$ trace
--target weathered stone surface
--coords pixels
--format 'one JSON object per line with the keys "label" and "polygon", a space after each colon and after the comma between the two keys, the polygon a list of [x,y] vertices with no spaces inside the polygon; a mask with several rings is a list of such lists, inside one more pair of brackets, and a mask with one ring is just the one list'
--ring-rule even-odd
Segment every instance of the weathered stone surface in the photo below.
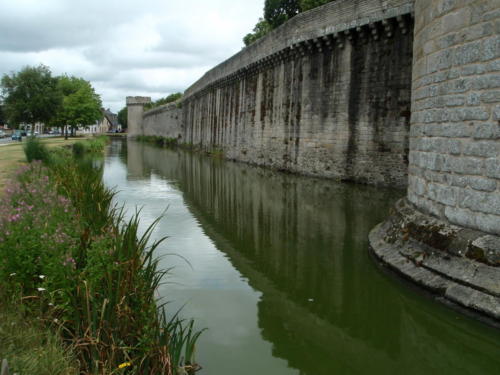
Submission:
{"label": "weathered stone surface", "polygon": [[[182,108],[167,106],[147,112],[144,116],[144,134],[176,138],[181,142],[209,151],[215,149],[223,151],[226,158],[304,174],[372,184],[405,187],[407,182],[412,46],[412,18],[413,0],[393,0],[382,2],[355,0],[334,2],[315,10],[298,15],[284,25],[208,72],[187,90],[181,104]],[[381,20],[390,26],[390,37],[384,30]],[[379,33],[370,32],[379,29]]]}
{"label": "weathered stone surface", "polygon": [[133,137],[144,134],[143,123],[143,119],[144,105],[151,102],[151,97],[144,97],[136,96],[134,97],[127,97],[126,102],[128,110],[128,116],[127,120],[128,126],[127,133],[128,137]]}
{"label": "weathered stone surface", "polygon": [[[500,41],[495,29],[500,21],[500,2],[491,0],[462,0],[449,7],[442,7],[434,0],[420,0],[414,4],[416,24],[414,39],[413,85],[409,171],[408,199],[423,211],[462,226],[500,235],[500,127],[498,105],[500,98],[500,76],[498,68],[500,63]],[[422,66],[424,62],[427,66],[426,73],[414,68]],[[448,142],[442,141],[446,137]]]}
{"label": "weathered stone surface", "polygon": [[372,230],[369,236],[371,248],[378,259],[393,270],[435,294],[461,306],[500,322],[500,264],[499,259],[500,237],[452,225],[439,219],[428,216],[418,211],[403,199],[396,204],[393,214],[390,218]]}

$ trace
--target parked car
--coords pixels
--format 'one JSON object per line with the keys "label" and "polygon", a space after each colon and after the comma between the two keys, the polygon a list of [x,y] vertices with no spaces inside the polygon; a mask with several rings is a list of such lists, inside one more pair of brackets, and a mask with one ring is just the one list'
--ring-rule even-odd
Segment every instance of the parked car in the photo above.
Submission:
{"label": "parked car", "polygon": [[20,131],[15,131],[12,133],[11,140],[23,141],[22,140],[22,132]]}
{"label": "parked car", "polygon": [[0,130],[0,138],[2,138],[6,137],[6,133],[2,130]]}

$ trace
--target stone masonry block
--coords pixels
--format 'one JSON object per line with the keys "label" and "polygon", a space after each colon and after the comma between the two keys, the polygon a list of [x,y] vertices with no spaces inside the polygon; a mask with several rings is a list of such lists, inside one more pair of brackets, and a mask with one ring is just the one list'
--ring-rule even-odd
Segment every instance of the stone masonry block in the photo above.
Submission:
{"label": "stone masonry block", "polygon": [[428,192],[427,196],[431,199],[437,202],[441,203],[445,205],[454,206],[457,204],[458,188],[447,186],[449,185],[434,184],[436,183],[428,183]]}
{"label": "stone masonry block", "polygon": [[462,157],[448,156],[444,158],[440,155],[442,161],[440,165],[442,171],[448,172],[452,172],[469,175],[480,175],[483,173],[483,169],[485,165],[485,161],[481,158],[467,157]]}
{"label": "stone masonry block", "polygon": [[500,193],[490,192],[482,192],[469,189],[460,189],[459,194],[459,206],[462,208],[467,208],[474,212],[480,212],[488,214],[494,214],[498,215],[500,212]]}
{"label": "stone masonry block", "polygon": [[475,213],[476,228],[487,232],[496,234],[500,234],[500,224],[499,226],[500,219],[500,215],[492,215],[479,213]]}
{"label": "stone masonry block", "polygon": [[457,47],[454,51],[453,58],[453,65],[464,65],[479,61],[481,58],[483,47],[481,41],[475,41],[462,46]]}
{"label": "stone masonry block", "polygon": [[460,122],[461,121],[483,120],[488,120],[490,116],[489,112],[480,107],[476,107],[472,108],[464,108],[454,109],[449,111],[449,117],[450,121]]}
{"label": "stone masonry block", "polygon": [[490,158],[485,161],[485,166],[486,176],[493,178],[500,179],[500,159],[498,158]]}
{"label": "stone masonry block", "polygon": [[470,24],[471,16],[471,9],[467,7],[462,7],[454,12],[446,14],[442,19],[442,31],[444,35],[449,32],[458,30],[462,29],[466,27]]}
{"label": "stone masonry block", "polygon": [[471,136],[473,129],[468,123],[447,123],[443,124],[432,124],[424,125],[424,134],[430,136],[458,138],[468,137]]}
{"label": "stone masonry block", "polygon": [[467,177],[469,184],[469,186],[476,190],[482,191],[491,192],[495,191],[497,187],[497,181],[491,179],[480,177],[471,176]]}
{"label": "stone masonry block", "polygon": [[445,217],[452,223],[460,225],[471,228],[476,228],[477,224],[476,219],[477,215],[473,214],[470,210],[458,207],[454,207],[446,206],[444,212]]}
{"label": "stone masonry block", "polygon": [[482,58],[484,61],[494,59],[500,57],[500,36],[496,35],[484,41],[483,42],[483,49]]}
{"label": "stone masonry block", "polygon": [[489,91],[481,94],[480,97],[481,102],[486,103],[499,103],[500,101],[500,90],[496,90],[494,91]]}
{"label": "stone masonry block", "polygon": [[494,107],[493,112],[493,119],[497,121],[498,121],[498,125],[500,125],[500,105],[498,105]]}
{"label": "stone masonry block", "polygon": [[[476,139],[491,139],[495,140],[500,138],[500,124],[496,123],[481,123],[474,124],[474,130],[473,137]],[[499,107],[499,116],[500,114],[500,105]]]}
{"label": "stone masonry block", "polygon": [[463,154],[469,156],[487,157],[492,158],[500,156],[500,142],[492,140],[490,141],[472,141],[468,142],[464,145]]}

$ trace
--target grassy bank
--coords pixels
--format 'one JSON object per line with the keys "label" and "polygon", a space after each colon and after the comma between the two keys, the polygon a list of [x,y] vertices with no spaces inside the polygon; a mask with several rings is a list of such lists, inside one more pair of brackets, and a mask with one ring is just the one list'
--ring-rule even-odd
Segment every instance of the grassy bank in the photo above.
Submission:
{"label": "grassy bank", "polygon": [[211,149],[203,149],[198,146],[188,143],[179,142],[177,138],[173,138],[158,136],[148,136],[140,135],[136,137],[136,141],[143,142],[153,144],[160,147],[172,148],[176,148],[178,147],[182,149],[191,151],[202,152],[210,156],[217,158],[224,158],[224,150],[218,147],[215,147]]}
{"label": "grassy bank", "polygon": [[[2,145],[0,145],[0,195],[1,195],[5,187],[6,182],[13,177],[15,171],[22,165],[26,163],[25,155],[23,149],[25,142],[21,143],[13,143]],[[46,138],[40,140],[46,147],[50,149],[75,143],[75,139],[64,140],[63,138]]]}
{"label": "grassy bank", "polygon": [[27,159],[41,159],[21,168],[12,182],[8,185],[0,206],[0,281],[3,286],[2,297],[18,308],[22,308],[28,318],[39,320],[53,332],[57,332],[78,362],[80,372],[87,374],[181,374],[194,372],[194,346],[199,333],[194,332],[192,321],[186,324],[176,316],[168,322],[162,305],[158,306],[155,296],[155,292],[165,273],[158,270],[154,251],[163,240],[149,242],[155,223],[141,237],[138,233],[139,212],[126,221],[122,210],[113,205],[114,192],[105,187],[102,181],[102,168],[96,167],[95,161],[84,156],[89,153],[101,152],[105,144],[103,139],[94,139],[68,149],[49,150],[39,141],[34,140],[25,147]]}

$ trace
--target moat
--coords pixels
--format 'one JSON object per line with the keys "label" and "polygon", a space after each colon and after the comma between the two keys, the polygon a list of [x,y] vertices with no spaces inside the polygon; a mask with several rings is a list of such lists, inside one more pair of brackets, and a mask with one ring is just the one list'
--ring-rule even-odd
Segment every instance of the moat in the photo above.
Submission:
{"label": "moat", "polygon": [[165,213],[154,233],[154,238],[168,237],[158,254],[163,268],[174,267],[159,294],[171,302],[169,308],[172,313],[184,305],[182,316],[195,318],[198,328],[208,328],[199,341],[197,359],[203,368],[200,374],[220,375],[289,374],[317,375],[350,374],[495,374],[500,367],[500,332],[471,319],[432,300],[380,270],[367,251],[369,231],[387,216],[390,208],[406,192],[399,190],[383,189],[291,175],[178,150],[170,150],[130,141],[115,140],[109,147],[105,166],[104,179],[108,186],[116,187],[118,204],[124,204],[129,213],[142,206],[141,218],[144,228]]}

